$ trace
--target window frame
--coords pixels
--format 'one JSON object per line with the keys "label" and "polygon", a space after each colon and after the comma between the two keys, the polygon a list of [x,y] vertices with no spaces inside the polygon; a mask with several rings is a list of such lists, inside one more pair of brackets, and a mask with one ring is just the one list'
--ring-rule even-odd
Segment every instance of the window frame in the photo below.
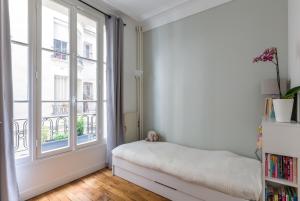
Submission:
{"label": "window frame", "polygon": [[[69,47],[70,51],[69,53],[70,61],[69,59],[70,79],[69,78],[70,86],[70,97],[69,102],[70,106],[69,119],[70,117],[69,125],[70,129],[69,146],[67,147],[42,153],[41,146],[42,148],[41,139],[41,108],[42,104],[41,95],[41,85],[42,53],[43,50],[42,45],[42,1],[38,0],[34,0],[36,3],[37,20],[36,35],[36,52],[37,57],[36,59],[37,63],[35,71],[36,76],[35,83],[36,86],[35,101],[36,108],[32,107],[36,124],[35,127],[35,143],[36,151],[35,155],[36,159],[44,158],[60,154],[103,143],[103,126],[102,121],[103,117],[102,110],[102,92],[103,94],[102,85],[102,72],[103,66],[101,65],[103,60],[103,30],[100,24],[104,25],[104,16],[91,9],[87,8],[78,3],[67,0],[52,0],[52,1],[68,8],[69,10]],[[81,144],[77,144],[77,134],[76,130],[77,114],[77,59],[80,58],[77,52],[77,14],[80,14],[94,20],[97,24],[97,58],[96,62],[97,70],[97,99],[96,104],[97,108],[96,134],[98,138],[94,141]]]}
{"label": "window frame", "polygon": [[[40,79],[42,64],[42,0],[28,0],[28,44],[26,44],[28,51],[28,151],[28,155],[20,158],[16,158],[16,164],[18,165],[49,157],[84,148],[106,143],[106,140],[104,134],[103,113],[104,109],[103,107],[105,100],[103,100],[103,73],[105,61],[103,57],[104,49],[104,35],[105,17],[101,14],[83,4],[78,1],[70,0],[52,0],[55,2],[69,8],[69,14],[70,26],[69,30],[70,50],[68,54],[70,58],[70,72],[72,65],[75,69],[70,76],[70,92],[70,117],[73,115],[73,121],[70,120],[70,129],[75,128],[77,117],[74,113],[77,102],[71,95],[77,93],[77,75],[75,76],[73,72],[77,72],[77,58],[81,58],[77,53],[77,14],[80,14],[94,20],[97,24],[97,38],[96,42],[97,48],[96,60],[97,70],[97,99],[96,103],[97,109],[97,125],[96,129],[97,135],[97,140],[87,143],[77,145],[77,134],[75,130],[70,131],[70,146],[66,149],[61,149],[41,154],[41,102],[41,79]],[[18,41],[11,40],[11,45],[14,42],[18,43]],[[89,58],[84,58],[87,60],[93,60]],[[74,87],[71,90],[72,83]],[[74,52],[70,52],[73,48]]]}

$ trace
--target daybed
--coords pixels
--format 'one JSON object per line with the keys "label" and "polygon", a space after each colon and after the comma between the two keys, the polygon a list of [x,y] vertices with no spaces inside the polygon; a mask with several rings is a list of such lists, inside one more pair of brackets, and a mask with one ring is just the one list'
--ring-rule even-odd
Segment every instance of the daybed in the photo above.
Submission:
{"label": "daybed", "polygon": [[262,190],[261,171],[261,165],[259,161],[253,159],[242,157],[227,151],[209,151],[196,149],[165,142],[152,142],[141,141],[122,145],[113,150],[113,174],[172,200],[185,201],[233,201],[260,200]]}

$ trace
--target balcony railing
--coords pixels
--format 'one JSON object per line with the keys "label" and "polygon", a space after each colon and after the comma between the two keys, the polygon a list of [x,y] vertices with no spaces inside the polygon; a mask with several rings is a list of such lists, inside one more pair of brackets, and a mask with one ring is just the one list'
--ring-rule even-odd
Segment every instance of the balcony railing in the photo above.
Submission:
{"label": "balcony railing", "polygon": [[[69,115],[52,115],[54,116],[43,117],[41,121],[42,131],[41,142],[42,140],[42,148],[48,144],[51,144],[51,148],[55,148],[55,143],[62,141],[67,139],[69,135]],[[76,129],[78,137],[78,141],[82,143],[90,141],[91,139],[84,136],[89,136],[96,137],[96,113],[86,113],[78,115]],[[29,149],[28,142],[28,134],[29,132],[28,119],[15,119],[13,123],[14,133],[14,144],[15,152],[20,155],[27,153]]]}

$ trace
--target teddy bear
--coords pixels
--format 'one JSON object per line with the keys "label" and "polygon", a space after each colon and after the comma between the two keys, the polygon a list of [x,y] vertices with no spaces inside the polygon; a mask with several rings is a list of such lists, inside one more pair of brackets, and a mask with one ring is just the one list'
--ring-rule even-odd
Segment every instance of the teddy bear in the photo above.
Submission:
{"label": "teddy bear", "polygon": [[150,130],[149,132],[148,130],[147,137],[145,140],[149,142],[155,142],[159,141],[160,137],[159,134],[152,130]]}

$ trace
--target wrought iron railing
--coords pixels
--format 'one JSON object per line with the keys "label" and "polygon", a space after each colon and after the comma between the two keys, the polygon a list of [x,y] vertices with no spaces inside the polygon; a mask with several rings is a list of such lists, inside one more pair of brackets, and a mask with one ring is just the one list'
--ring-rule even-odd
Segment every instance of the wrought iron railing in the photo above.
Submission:
{"label": "wrought iron railing", "polygon": [[[15,121],[14,119],[13,125],[14,131],[13,129],[14,135],[14,141],[15,151],[17,152],[24,151],[28,150],[28,120],[26,119],[16,119]],[[21,145],[23,146],[20,146]]]}
{"label": "wrought iron railing", "polygon": [[[48,134],[50,135],[46,137],[45,141],[54,141],[56,135],[60,133],[64,133],[65,134],[69,133],[69,116],[67,115],[60,115],[56,116],[53,116],[43,117],[41,121],[41,125],[43,129],[47,131],[47,136]],[[13,123],[13,127],[14,141],[15,152],[19,152],[26,151],[29,149],[28,142],[28,134],[29,132],[28,119],[15,119]],[[78,117],[83,119],[84,123],[83,134],[87,134],[89,135],[94,134],[95,136],[96,132],[96,114],[94,113],[87,113],[85,114],[79,114]]]}

